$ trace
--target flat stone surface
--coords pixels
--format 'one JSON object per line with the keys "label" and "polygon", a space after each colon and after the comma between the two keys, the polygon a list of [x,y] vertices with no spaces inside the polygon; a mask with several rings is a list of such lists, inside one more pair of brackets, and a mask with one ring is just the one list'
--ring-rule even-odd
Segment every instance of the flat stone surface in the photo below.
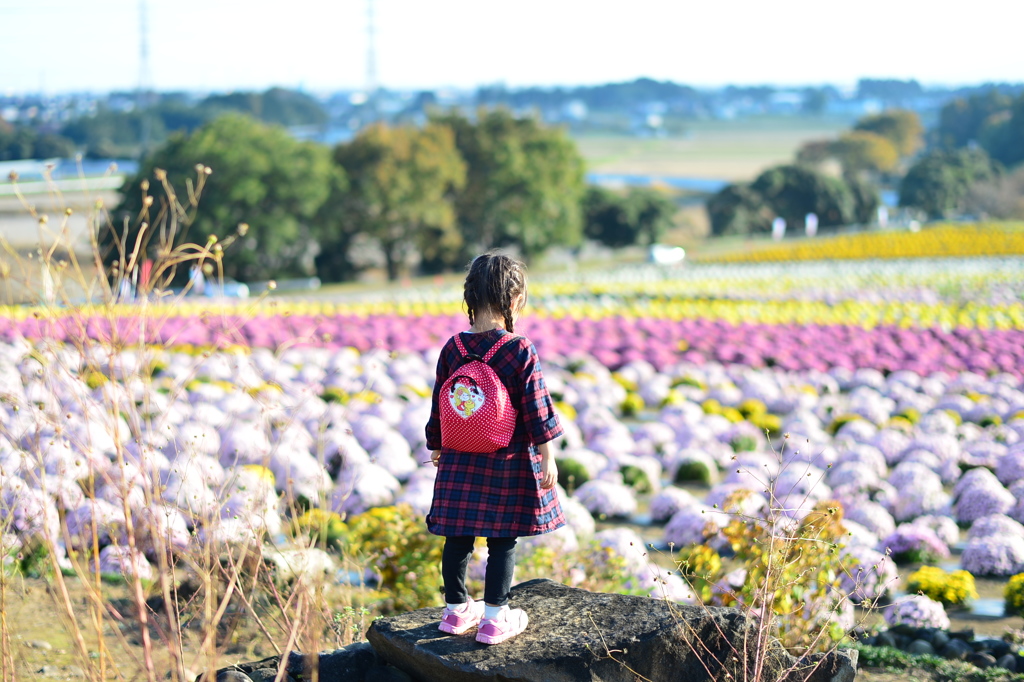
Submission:
{"label": "flat stone surface", "polygon": [[[382,658],[420,682],[578,682],[634,682],[638,676],[656,681],[694,680],[743,679],[742,664],[734,650],[742,651],[744,634],[752,644],[755,634],[745,616],[738,610],[677,605],[644,597],[594,593],[546,580],[533,580],[513,587],[510,606],[526,610],[531,624],[521,635],[493,647],[475,642],[475,630],[457,637],[438,631],[442,608],[429,608],[374,621],[367,638]],[[856,660],[834,657],[808,678],[817,660],[807,663],[800,675],[787,678],[831,682],[849,682],[855,676]],[[776,642],[769,646],[768,665],[760,679],[777,680],[796,663]]]}

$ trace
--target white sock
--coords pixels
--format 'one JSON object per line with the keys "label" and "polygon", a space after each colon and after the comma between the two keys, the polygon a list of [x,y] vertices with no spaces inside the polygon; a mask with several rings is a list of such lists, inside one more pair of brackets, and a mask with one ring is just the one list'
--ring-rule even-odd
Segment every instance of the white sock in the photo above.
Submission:
{"label": "white sock", "polygon": [[451,611],[456,611],[465,609],[467,603],[457,604],[446,603],[447,608]]}
{"label": "white sock", "polygon": [[492,606],[486,603],[484,613],[484,618],[492,620],[497,618],[504,607],[498,606]]}

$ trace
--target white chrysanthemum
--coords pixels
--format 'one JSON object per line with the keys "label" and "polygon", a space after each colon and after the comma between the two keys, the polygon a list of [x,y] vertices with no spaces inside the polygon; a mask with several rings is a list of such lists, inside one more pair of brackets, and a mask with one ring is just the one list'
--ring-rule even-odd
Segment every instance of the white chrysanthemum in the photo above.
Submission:
{"label": "white chrysanthemum", "polygon": [[585,483],[575,491],[574,498],[578,501],[594,515],[598,517],[627,517],[637,512],[637,500],[632,490],[625,485],[609,481],[595,479]]}

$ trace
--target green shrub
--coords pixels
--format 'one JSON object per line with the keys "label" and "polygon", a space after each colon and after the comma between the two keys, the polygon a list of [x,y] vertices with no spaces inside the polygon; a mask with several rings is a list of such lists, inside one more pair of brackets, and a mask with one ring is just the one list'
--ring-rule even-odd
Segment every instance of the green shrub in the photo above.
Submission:
{"label": "green shrub", "polygon": [[625,484],[641,494],[651,493],[653,489],[647,473],[637,466],[631,465],[626,465],[620,469]]}
{"label": "green shrub", "polygon": [[576,460],[569,458],[556,459],[556,463],[558,470],[558,481],[562,488],[570,493],[591,479],[586,468]]}
{"label": "green shrub", "polygon": [[632,392],[628,392],[626,397],[620,407],[623,417],[629,417],[634,416],[644,409],[645,404],[642,398],[639,394]]}
{"label": "green shrub", "polygon": [[676,471],[674,478],[674,483],[698,482],[708,485],[713,485],[716,472],[705,462],[698,460],[687,460],[682,462]]}
{"label": "green shrub", "polygon": [[420,516],[409,505],[402,504],[394,506],[374,508],[349,520],[345,549],[353,557],[364,560],[366,565],[376,570],[381,577],[380,586],[390,597],[391,607],[395,610],[412,610],[437,604],[441,587],[441,581],[439,568],[444,539],[427,532]]}
{"label": "green shrub", "polygon": [[744,452],[748,452],[756,450],[758,444],[756,439],[754,437],[747,435],[742,435],[733,438],[729,443],[735,453]]}

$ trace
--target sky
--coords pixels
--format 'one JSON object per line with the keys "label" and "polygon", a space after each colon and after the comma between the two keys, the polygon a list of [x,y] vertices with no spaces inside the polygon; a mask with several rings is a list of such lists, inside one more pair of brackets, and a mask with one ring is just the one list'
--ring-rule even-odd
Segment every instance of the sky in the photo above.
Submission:
{"label": "sky", "polygon": [[[377,82],[394,89],[468,88],[501,82],[509,87],[595,84],[647,77],[705,87],[740,84],[852,86],[861,77],[915,79],[927,85],[957,85],[1024,80],[1024,50],[1019,50],[1023,0],[976,0],[946,5],[920,0],[774,0],[413,0],[373,0]],[[222,91],[298,86],[312,92],[361,89],[367,85],[367,0],[0,0],[0,94],[134,89],[142,82],[158,90]],[[140,6],[145,4],[149,52],[148,74],[140,68]]]}

